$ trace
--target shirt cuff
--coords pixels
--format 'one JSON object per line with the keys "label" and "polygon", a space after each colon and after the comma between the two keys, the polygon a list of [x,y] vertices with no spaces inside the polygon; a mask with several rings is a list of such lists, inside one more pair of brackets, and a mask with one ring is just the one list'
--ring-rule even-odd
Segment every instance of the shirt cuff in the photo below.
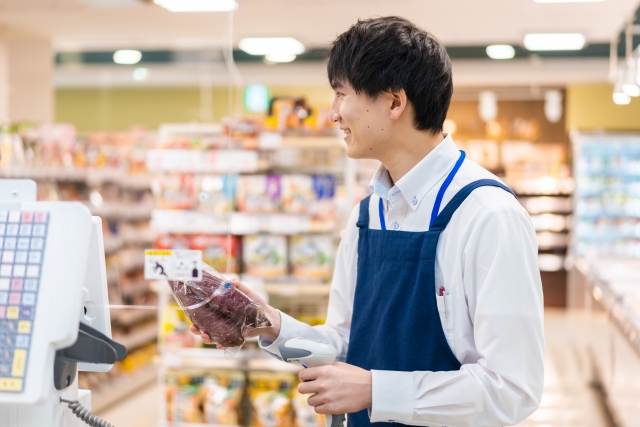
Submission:
{"label": "shirt cuff", "polygon": [[414,392],[413,373],[409,372],[372,370],[372,407],[369,414],[371,423],[378,422],[395,422],[399,423],[412,421],[414,408]]}
{"label": "shirt cuff", "polygon": [[281,361],[282,359],[279,349],[279,344],[289,338],[301,336],[299,325],[300,322],[288,315],[280,311],[281,326],[279,335],[275,340],[271,340],[263,336],[259,336],[258,342],[261,349]]}

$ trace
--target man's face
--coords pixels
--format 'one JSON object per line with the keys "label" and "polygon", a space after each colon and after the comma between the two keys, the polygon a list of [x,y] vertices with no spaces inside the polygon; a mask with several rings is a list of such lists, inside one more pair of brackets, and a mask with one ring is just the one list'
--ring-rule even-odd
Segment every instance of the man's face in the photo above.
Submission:
{"label": "man's face", "polygon": [[340,128],[345,132],[344,139],[347,145],[346,154],[350,157],[356,159],[366,158],[378,159],[388,145],[387,142],[391,134],[391,121],[389,117],[389,111],[390,103],[386,96],[382,95],[373,100],[363,93],[358,94],[347,82],[334,87],[335,92],[330,112],[330,119],[338,123]]}

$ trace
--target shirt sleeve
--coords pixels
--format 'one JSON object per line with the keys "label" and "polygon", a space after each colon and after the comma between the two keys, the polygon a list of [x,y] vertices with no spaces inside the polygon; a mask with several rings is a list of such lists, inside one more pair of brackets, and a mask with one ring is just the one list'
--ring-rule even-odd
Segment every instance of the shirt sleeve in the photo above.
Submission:
{"label": "shirt sleeve", "polygon": [[462,276],[471,321],[474,326],[473,339],[480,357],[476,363],[464,364],[459,371],[437,372],[423,371],[415,372],[372,371],[372,401],[371,422],[395,422],[414,425],[494,427],[517,424],[538,408],[542,395],[544,371],[543,301],[541,283],[537,260],[537,246],[535,232],[528,214],[517,205],[492,209],[479,215],[462,252]]}
{"label": "shirt sleeve", "polygon": [[278,347],[281,342],[289,338],[300,337],[322,340],[332,343],[337,349],[337,361],[346,361],[356,282],[357,262],[358,229],[356,226],[359,210],[358,204],[352,212],[348,221],[344,236],[341,240],[336,256],[336,263],[331,287],[326,321],[324,325],[312,327],[281,312],[281,328],[280,333],[275,342],[260,336],[259,344],[262,349],[277,358],[282,359]]}

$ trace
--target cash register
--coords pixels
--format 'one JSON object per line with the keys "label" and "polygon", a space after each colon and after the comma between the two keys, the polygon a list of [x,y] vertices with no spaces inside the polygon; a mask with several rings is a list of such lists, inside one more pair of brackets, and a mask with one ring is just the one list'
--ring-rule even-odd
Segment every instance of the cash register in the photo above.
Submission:
{"label": "cash register", "polygon": [[105,372],[126,356],[126,348],[112,340],[101,219],[93,216],[85,205],[75,202],[36,202],[36,182],[29,180],[0,179],[0,427],[54,427],[111,426],[90,413],[91,391],[78,389],[77,370]]}

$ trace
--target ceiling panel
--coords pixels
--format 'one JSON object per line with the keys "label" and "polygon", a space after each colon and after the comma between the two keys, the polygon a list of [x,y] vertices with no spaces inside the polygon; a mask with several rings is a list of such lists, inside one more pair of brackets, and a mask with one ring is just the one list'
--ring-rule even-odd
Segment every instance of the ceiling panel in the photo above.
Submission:
{"label": "ceiling panel", "polygon": [[[520,44],[526,32],[583,32],[590,42],[606,42],[621,29],[626,17],[638,6],[638,0],[609,0],[599,3],[539,4],[531,0],[348,0],[239,0],[240,6],[234,14],[233,33],[235,41],[248,36],[295,36],[309,47],[326,46],[339,34],[360,18],[395,14],[409,17],[422,27],[432,32],[448,45],[479,45],[499,42]],[[15,27],[54,38],[55,45],[63,49],[91,49],[128,47],[153,48],[192,48],[222,45],[227,37],[227,15],[211,13],[171,13],[155,5],[141,2],[137,7],[92,7],[86,2],[98,0],[0,0],[0,25]]]}

